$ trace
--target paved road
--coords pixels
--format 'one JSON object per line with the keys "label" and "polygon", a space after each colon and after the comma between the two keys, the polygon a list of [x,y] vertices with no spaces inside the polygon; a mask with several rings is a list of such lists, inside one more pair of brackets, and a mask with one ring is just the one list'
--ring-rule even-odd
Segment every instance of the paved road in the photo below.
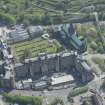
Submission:
{"label": "paved road", "polygon": [[34,91],[28,90],[30,91],[26,90],[14,90],[9,93],[14,94],[26,96],[39,96],[43,98],[43,101],[44,105],[45,105],[53,101],[55,97],[59,97],[63,99],[65,104],[66,105],[70,105],[67,101],[67,97],[68,93],[73,89],[71,87],[69,88],[57,90],[47,91],[48,90],[40,91]]}
{"label": "paved road", "polygon": [[66,105],[67,105],[68,101],[67,103],[67,99],[68,93],[73,89],[68,88],[66,89],[57,90],[49,91],[45,91],[44,94],[47,99],[49,102],[53,101],[55,97],[59,97],[63,99]]}

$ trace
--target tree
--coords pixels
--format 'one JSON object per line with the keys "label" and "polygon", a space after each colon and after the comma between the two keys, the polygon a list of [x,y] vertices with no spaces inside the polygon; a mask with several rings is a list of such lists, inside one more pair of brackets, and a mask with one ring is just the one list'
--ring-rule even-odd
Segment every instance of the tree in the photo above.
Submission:
{"label": "tree", "polygon": [[30,4],[30,0],[25,0],[25,7],[26,9],[29,8]]}
{"label": "tree", "polygon": [[23,55],[25,59],[31,57],[31,53],[30,49],[26,48],[25,47],[24,54]]}
{"label": "tree", "polygon": [[42,105],[42,100],[40,98],[36,97],[37,98],[32,98],[32,105]]}
{"label": "tree", "polygon": [[23,23],[27,28],[30,24],[30,21],[28,19],[24,19],[23,22]]}
{"label": "tree", "polygon": [[25,48],[24,52],[23,50],[23,54],[20,58],[20,62],[24,62],[24,60],[31,57],[31,53],[30,49]]}
{"label": "tree", "polygon": [[81,24],[77,24],[79,25],[76,25],[76,32],[80,37],[82,32]]}
{"label": "tree", "polygon": [[103,55],[104,51],[103,47],[101,43],[98,43],[97,53],[98,51],[98,53],[102,53]]}
{"label": "tree", "polygon": [[67,98],[68,102],[69,102],[73,103],[75,101],[73,99],[69,94]]}
{"label": "tree", "polygon": [[16,21],[15,17],[9,14],[1,13],[0,14],[0,20],[5,22],[6,23],[11,24],[15,24],[16,22]]}
{"label": "tree", "polygon": [[95,27],[91,26],[89,27],[87,27],[87,31],[86,31],[88,39],[89,37],[91,42],[92,39],[93,41],[97,36],[97,29],[96,31]]}
{"label": "tree", "polygon": [[62,99],[58,97],[56,97],[51,103],[50,105],[59,105],[57,104],[61,105],[64,105],[64,103]]}

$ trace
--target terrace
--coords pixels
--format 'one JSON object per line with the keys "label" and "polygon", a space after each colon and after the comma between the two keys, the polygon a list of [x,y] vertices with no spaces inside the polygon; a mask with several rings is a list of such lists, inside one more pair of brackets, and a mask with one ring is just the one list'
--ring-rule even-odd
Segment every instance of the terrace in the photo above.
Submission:
{"label": "terrace", "polygon": [[10,45],[10,46],[12,50],[13,55],[15,56],[16,62],[20,62],[19,61],[22,56],[24,56],[25,51],[28,50],[29,54],[28,58],[30,58],[34,57],[38,55],[38,53],[44,53],[42,52],[50,54],[55,53],[56,53],[61,46],[56,40],[50,42],[49,40],[45,39],[44,39],[40,37],[41,38],[38,38],[31,40],[18,43]]}

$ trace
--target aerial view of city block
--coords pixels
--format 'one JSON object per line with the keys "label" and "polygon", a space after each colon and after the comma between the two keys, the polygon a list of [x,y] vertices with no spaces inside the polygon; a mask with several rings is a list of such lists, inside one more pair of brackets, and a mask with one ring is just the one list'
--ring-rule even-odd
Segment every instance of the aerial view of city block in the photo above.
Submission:
{"label": "aerial view of city block", "polygon": [[0,105],[105,105],[105,0],[0,0]]}

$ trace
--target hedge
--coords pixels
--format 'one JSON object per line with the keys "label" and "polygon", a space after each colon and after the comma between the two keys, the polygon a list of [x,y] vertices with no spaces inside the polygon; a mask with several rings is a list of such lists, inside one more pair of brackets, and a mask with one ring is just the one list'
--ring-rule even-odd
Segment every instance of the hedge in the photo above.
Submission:
{"label": "hedge", "polygon": [[30,96],[23,96],[15,95],[7,94],[7,93],[3,95],[7,102],[15,103],[24,104],[24,105],[28,104],[37,105],[42,105],[42,99],[40,97]]}
{"label": "hedge", "polygon": [[88,91],[88,87],[80,87],[75,89],[69,93],[68,97],[74,97],[80,94],[84,93]]}

